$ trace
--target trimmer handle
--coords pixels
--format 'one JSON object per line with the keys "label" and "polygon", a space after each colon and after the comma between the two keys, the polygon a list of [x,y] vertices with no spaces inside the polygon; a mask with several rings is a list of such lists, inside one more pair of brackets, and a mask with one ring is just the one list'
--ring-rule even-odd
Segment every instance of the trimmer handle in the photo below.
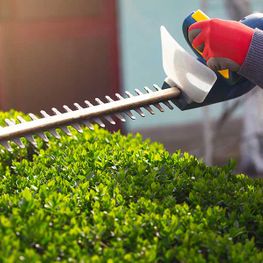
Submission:
{"label": "trimmer handle", "polygon": [[[204,14],[201,10],[197,10],[197,11],[192,12],[184,21],[182,28],[183,28],[183,33],[186,40],[189,45],[195,53],[200,61],[205,64],[206,64],[206,62],[202,55],[202,52],[192,47],[191,42],[191,40],[189,39],[188,30],[191,25],[197,22],[210,19],[209,18],[205,13]],[[227,70],[219,70],[217,73],[218,77],[221,78],[225,79],[229,84],[234,84],[238,82],[239,81],[241,77],[237,74],[236,73],[226,69]],[[218,59],[224,60],[223,63],[227,66],[231,63],[233,62],[227,59],[220,58]],[[198,32],[194,31],[190,34],[190,38],[193,38],[194,38],[197,33],[198,35]]]}
{"label": "trimmer handle", "polygon": [[[184,110],[196,108],[236,98],[248,92],[256,86],[245,78],[241,76],[236,73],[229,71],[229,76],[222,76],[222,74],[217,72],[217,80],[214,85],[205,99],[202,103],[190,102],[188,101],[182,96],[175,100],[176,105],[182,110]],[[202,56],[198,51],[193,48],[188,38],[188,28],[194,23],[208,18],[203,12],[199,10],[191,13],[185,20],[182,27],[185,39],[196,55],[199,61],[206,65],[206,62]],[[244,18],[240,22],[252,28],[257,28],[263,30],[263,14],[257,13],[259,14],[252,14]]]}

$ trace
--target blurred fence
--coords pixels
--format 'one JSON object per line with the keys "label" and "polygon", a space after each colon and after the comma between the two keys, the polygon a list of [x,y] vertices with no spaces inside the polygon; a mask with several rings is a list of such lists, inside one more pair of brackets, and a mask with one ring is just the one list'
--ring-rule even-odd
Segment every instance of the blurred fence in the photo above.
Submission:
{"label": "blurred fence", "polygon": [[82,103],[86,99],[111,95],[119,91],[119,59],[117,22],[117,6],[115,0],[25,0],[0,0],[0,108],[6,110],[12,108],[26,112],[37,112],[42,109],[48,110],[53,106],[60,107],[64,104]]}

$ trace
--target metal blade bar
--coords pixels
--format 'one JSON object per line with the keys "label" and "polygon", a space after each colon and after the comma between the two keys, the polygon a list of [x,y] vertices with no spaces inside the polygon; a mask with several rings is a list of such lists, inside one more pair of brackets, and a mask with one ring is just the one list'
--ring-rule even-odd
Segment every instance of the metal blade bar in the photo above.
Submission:
{"label": "metal blade bar", "polygon": [[131,97],[120,100],[109,102],[104,104],[62,113],[64,114],[58,115],[50,115],[42,111],[42,115],[46,115],[42,118],[35,118],[31,121],[21,123],[11,126],[7,126],[1,129],[0,130],[0,143],[17,138],[39,133],[46,131],[54,131],[54,129],[65,126],[70,126],[76,123],[81,123],[87,120],[91,120],[96,118],[100,118],[104,116],[112,115],[135,109],[142,107],[146,107],[160,102],[165,102],[175,98],[180,95],[181,91],[177,87],[173,87],[168,89],[155,91],[151,93],[141,94],[138,96]]}

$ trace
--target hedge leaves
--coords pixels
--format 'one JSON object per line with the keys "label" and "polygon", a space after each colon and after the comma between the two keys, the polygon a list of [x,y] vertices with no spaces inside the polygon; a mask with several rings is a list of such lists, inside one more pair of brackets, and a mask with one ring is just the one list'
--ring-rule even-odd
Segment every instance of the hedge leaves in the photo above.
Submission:
{"label": "hedge leaves", "polygon": [[[78,134],[73,131],[74,138],[63,136],[61,140],[52,140],[47,147],[38,139],[39,149],[35,152],[28,143],[26,149],[21,150],[16,147],[12,154],[2,151],[0,157],[0,261],[13,262],[52,262],[56,261],[71,262],[236,262],[263,262],[263,179],[251,179],[244,175],[234,175],[232,163],[225,167],[207,167],[193,156],[179,151],[171,155],[160,144],[142,140],[140,135],[123,136],[118,133],[112,134],[96,127],[94,131],[84,130],[84,134]],[[0,114],[1,121],[7,117],[17,116],[16,111]]]}

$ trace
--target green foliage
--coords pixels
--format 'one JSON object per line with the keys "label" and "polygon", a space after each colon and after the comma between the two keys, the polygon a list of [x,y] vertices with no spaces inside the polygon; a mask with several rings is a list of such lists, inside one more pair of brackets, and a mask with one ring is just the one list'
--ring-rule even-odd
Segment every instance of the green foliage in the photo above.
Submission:
{"label": "green foliage", "polygon": [[[73,262],[240,262],[263,262],[263,192],[263,182],[259,179],[251,179],[244,175],[234,175],[232,163],[223,168],[215,167],[208,167],[194,157],[179,151],[171,155],[160,144],[142,140],[140,135],[123,136],[118,133],[112,134],[96,127],[95,131],[85,130],[83,134],[74,133],[74,138],[63,136],[60,141],[51,139],[48,148],[39,140],[39,149],[35,153],[29,145],[23,150],[16,148],[13,154],[2,151],[0,157],[0,261],[17,262],[52,262],[56,261]],[[0,119],[15,116],[16,112],[0,113]]]}

